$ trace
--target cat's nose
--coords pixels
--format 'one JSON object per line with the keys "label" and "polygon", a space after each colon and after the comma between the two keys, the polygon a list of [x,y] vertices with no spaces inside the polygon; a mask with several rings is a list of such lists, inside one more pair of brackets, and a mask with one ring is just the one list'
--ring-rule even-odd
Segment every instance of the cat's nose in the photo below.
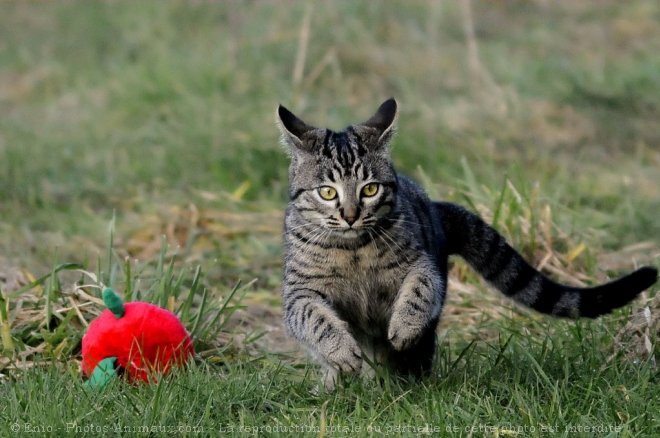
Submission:
{"label": "cat's nose", "polygon": [[346,215],[342,218],[349,224],[347,225],[351,226],[355,223],[357,219],[357,215],[353,214],[355,215],[348,216],[350,215]]}
{"label": "cat's nose", "polygon": [[340,212],[341,216],[346,222],[349,226],[351,226],[357,221],[359,214],[359,212],[357,208],[347,208],[345,209],[341,209]]}

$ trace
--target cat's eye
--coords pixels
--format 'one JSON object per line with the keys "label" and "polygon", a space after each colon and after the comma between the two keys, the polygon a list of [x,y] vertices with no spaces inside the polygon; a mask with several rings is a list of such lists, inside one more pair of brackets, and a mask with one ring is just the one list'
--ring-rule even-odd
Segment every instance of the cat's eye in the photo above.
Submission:
{"label": "cat's eye", "polygon": [[332,200],[336,198],[337,196],[337,191],[333,187],[327,186],[323,186],[318,189],[318,192],[322,199],[327,200]]}
{"label": "cat's eye", "polygon": [[371,197],[377,194],[379,187],[379,185],[375,183],[369,183],[362,188],[362,194],[367,197]]}

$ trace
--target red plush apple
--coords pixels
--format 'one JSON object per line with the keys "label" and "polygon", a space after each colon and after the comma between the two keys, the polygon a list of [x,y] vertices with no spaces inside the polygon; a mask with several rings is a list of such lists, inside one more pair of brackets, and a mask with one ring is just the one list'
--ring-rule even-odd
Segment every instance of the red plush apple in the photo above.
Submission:
{"label": "red plush apple", "polygon": [[103,387],[116,375],[122,372],[130,382],[142,381],[147,382],[155,381],[156,376],[166,374],[174,366],[183,365],[194,353],[192,340],[176,315],[169,311],[152,304],[144,302],[135,302],[123,303],[120,297],[109,288],[104,288],[102,295],[107,308],[101,315],[92,322],[82,340],[82,371],[89,379],[86,384],[93,387]]}

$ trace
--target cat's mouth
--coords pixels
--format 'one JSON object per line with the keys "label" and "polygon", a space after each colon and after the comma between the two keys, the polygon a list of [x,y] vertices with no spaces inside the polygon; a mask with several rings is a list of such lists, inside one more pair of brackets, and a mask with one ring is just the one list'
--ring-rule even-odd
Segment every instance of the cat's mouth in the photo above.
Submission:
{"label": "cat's mouth", "polygon": [[333,233],[336,237],[349,240],[361,238],[367,234],[367,227],[357,227],[359,228],[354,227],[348,228],[333,229]]}
{"label": "cat's mouth", "polygon": [[363,224],[355,224],[352,226],[339,226],[333,225],[326,227],[331,231],[331,235],[337,238],[350,240],[353,239],[360,238],[367,234],[370,227],[366,226]]}
{"label": "cat's mouth", "polygon": [[353,228],[342,229],[341,232],[342,236],[348,238],[353,238],[358,237],[361,233],[362,235],[362,230],[360,230]]}

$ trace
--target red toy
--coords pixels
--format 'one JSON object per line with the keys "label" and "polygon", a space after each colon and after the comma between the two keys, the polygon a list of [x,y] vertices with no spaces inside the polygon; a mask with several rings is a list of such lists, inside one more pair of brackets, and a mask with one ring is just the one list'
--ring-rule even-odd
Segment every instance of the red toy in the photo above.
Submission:
{"label": "red toy", "polygon": [[82,371],[89,379],[86,384],[93,387],[103,387],[121,371],[130,382],[142,381],[147,382],[154,382],[157,374],[167,374],[173,365],[181,366],[194,354],[192,340],[176,315],[169,311],[152,304],[143,302],[131,302],[124,304],[119,296],[109,288],[104,288],[102,295],[107,308],[99,317],[92,322],[82,340]]}

